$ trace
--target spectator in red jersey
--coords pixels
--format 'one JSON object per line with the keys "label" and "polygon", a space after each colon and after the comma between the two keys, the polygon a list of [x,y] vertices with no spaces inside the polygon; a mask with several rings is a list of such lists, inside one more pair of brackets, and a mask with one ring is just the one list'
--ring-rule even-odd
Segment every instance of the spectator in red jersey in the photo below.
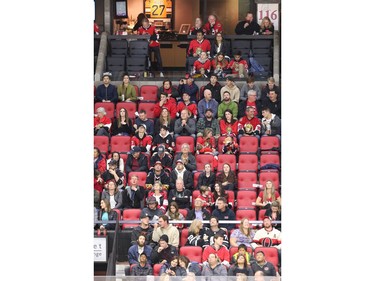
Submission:
{"label": "spectator in red jersey", "polygon": [[214,35],[218,33],[222,33],[223,32],[223,28],[222,24],[218,21],[216,16],[211,14],[211,15],[208,16],[208,22],[203,26],[203,30],[205,31],[207,35]]}
{"label": "spectator in red jersey", "polygon": [[254,116],[259,117],[261,116],[261,110],[262,104],[260,100],[257,100],[257,94],[255,90],[249,90],[247,93],[247,99],[245,100],[240,101],[239,107],[238,110],[238,117],[240,118],[245,116],[247,108],[250,107],[254,108],[255,112],[254,111]]}
{"label": "spectator in red jersey", "polygon": [[197,139],[196,146],[196,153],[199,154],[205,154],[218,155],[218,152],[216,148],[216,141],[213,135],[213,129],[209,127],[206,127],[203,132],[203,136],[199,136]]}
{"label": "spectator in red jersey", "polygon": [[191,118],[195,118],[196,120],[198,113],[197,108],[197,104],[190,101],[190,95],[187,93],[183,93],[182,97],[184,101],[180,101],[177,106],[177,112],[176,116],[178,117],[181,115],[181,111],[186,108],[191,112]]}
{"label": "spectator in red jersey", "polygon": [[155,26],[151,26],[147,17],[145,17],[142,21],[142,25],[138,30],[138,34],[140,35],[144,34],[148,34],[151,36],[150,39],[149,50],[150,54],[149,57],[151,57],[151,53],[154,52],[156,60],[157,60],[157,71],[160,71],[160,77],[164,77],[162,64],[162,60],[160,50],[160,44],[158,41],[158,37],[159,35],[157,34]]}
{"label": "spectator in red jersey", "polygon": [[140,147],[141,151],[147,153],[145,154],[150,154],[151,147],[152,143],[152,137],[148,135],[147,134],[146,129],[146,125],[142,124],[141,123],[138,127],[138,131],[131,139],[131,147],[132,149],[136,146]]}
{"label": "spectator in red jersey", "polygon": [[195,19],[195,23],[193,27],[191,27],[189,34],[190,35],[196,35],[198,31],[204,32],[202,33],[205,34],[205,31],[203,29],[203,23],[202,19],[198,17],[198,18]]}
{"label": "spectator in red jersey", "polygon": [[231,74],[226,75],[229,76],[230,76],[242,78],[247,78],[248,76],[248,66],[247,61],[242,58],[241,55],[242,54],[241,51],[238,51],[234,54],[234,58],[230,61],[228,65],[228,69],[231,69]]}
{"label": "spectator in red jersey", "polygon": [[173,87],[172,84],[171,80],[164,80],[162,85],[158,90],[157,94],[157,98],[160,99],[160,96],[162,92],[166,93],[168,94],[168,98],[174,98],[177,102],[180,98],[180,96],[177,90],[177,88]]}
{"label": "spectator in red jersey", "polygon": [[195,78],[202,77],[207,78],[209,75],[211,68],[211,63],[207,56],[207,53],[205,52],[201,52],[200,55],[199,59],[194,62],[193,67],[193,74]]}
{"label": "spectator in red jersey", "polygon": [[233,113],[230,109],[226,109],[224,112],[224,116],[219,122],[220,129],[222,137],[223,136],[229,136],[236,137],[238,133],[238,122],[234,117]]}
{"label": "spectator in red jersey", "polygon": [[255,115],[255,109],[250,106],[246,108],[246,115],[239,120],[238,125],[238,139],[239,139],[244,136],[255,136],[259,139],[260,138],[261,124],[260,120]]}
{"label": "spectator in red jersey", "polygon": [[208,257],[211,254],[216,254],[220,260],[222,264],[229,268],[230,264],[230,259],[229,250],[223,244],[224,237],[220,234],[218,234],[218,233],[214,235],[214,244],[212,245],[207,246],[203,251],[202,256],[202,261],[207,263]]}
{"label": "spectator in red jersey", "polygon": [[100,173],[102,173],[107,170],[105,169],[107,168],[106,161],[104,157],[98,147],[94,147],[94,171],[95,169],[99,170]]}
{"label": "spectator in red jersey", "polygon": [[163,92],[160,96],[160,101],[156,103],[155,102],[154,111],[154,117],[156,118],[160,117],[161,112],[163,108],[167,108],[170,113],[170,117],[174,119],[176,116],[177,111],[176,110],[176,103],[175,99],[171,98],[168,97],[168,94]]}
{"label": "spectator in red jersey", "polygon": [[98,24],[94,21],[94,33],[95,35],[99,35],[100,33],[100,29]]}
{"label": "spectator in red jersey", "polygon": [[101,107],[97,108],[97,113],[95,117],[94,115],[94,135],[99,136],[110,136],[110,130],[112,123],[110,118],[106,116],[106,112],[104,107]]}
{"label": "spectator in red jersey", "polygon": [[219,52],[217,55],[211,62],[211,71],[219,77],[222,78],[226,76],[226,74],[231,73],[231,69],[227,69],[229,64],[223,53]]}
{"label": "spectator in red jersey", "polygon": [[187,54],[188,56],[199,57],[201,52],[206,52],[209,54],[211,47],[210,41],[204,38],[203,32],[202,31],[198,31],[196,37],[197,35],[196,39],[191,40],[189,46]]}

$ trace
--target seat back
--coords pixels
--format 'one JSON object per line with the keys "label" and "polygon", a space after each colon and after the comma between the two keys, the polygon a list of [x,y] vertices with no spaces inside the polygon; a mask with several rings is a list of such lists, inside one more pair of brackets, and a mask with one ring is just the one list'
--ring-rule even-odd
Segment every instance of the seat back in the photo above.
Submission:
{"label": "seat back", "polygon": [[257,196],[257,192],[255,191],[243,190],[241,190],[237,192],[237,207],[236,205],[237,210],[244,209],[255,209],[255,204]]}
{"label": "seat back", "polygon": [[140,96],[143,97],[143,101],[150,101],[155,102],[158,100],[157,95],[158,90],[158,86],[154,85],[142,85],[140,88]]}
{"label": "seat back", "polygon": [[237,183],[238,190],[257,190],[255,189],[257,188],[252,185],[257,184],[257,173],[255,172],[239,172],[237,176],[238,185]]}
{"label": "seat back", "polygon": [[161,268],[162,268],[163,264],[154,264],[153,267],[154,276],[159,276]]}
{"label": "seat back", "polygon": [[195,142],[194,137],[190,136],[179,136],[177,137],[176,138],[176,145],[175,149],[176,153],[179,152],[181,152],[181,148],[184,143],[188,143],[190,146],[190,150],[193,154],[195,151]]}
{"label": "seat back", "polygon": [[128,184],[130,184],[130,180],[133,175],[138,176],[138,185],[141,186],[145,187],[146,182],[147,174],[146,172],[135,172],[133,171],[128,174]]}
{"label": "seat back", "polygon": [[[122,215],[122,219],[125,220],[140,220],[141,209],[124,209]],[[139,223],[124,223],[122,226],[123,230],[125,228],[133,228],[139,225]]]}
{"label": "seat back", "polygon": [[267,181],[270,180],[273,182],[273,186],[274,185],[276,190],[279,190],[280,186],[279,177],[279,173],[276,171],[271,171],[273,170],[268,171],[266,170],[259,173],[259,184],[263,186],[259,189],[263,190]]}
{"label": "seat back", "polygon": [[232,171],[236,173],[236,157],[235,155],[227,154],[219,154],[218,157],[218,164],[217,171],[221,171],[220,172],[223,170],[223,164],[225,164],[226,163],[230,165]]}
{"label": "seat back", "polygon": [[260,167],[261,167],[267,164],[273,164],[280,165],[280,158],[278,154],[262,154],[260,157]]}
{"label": "seat back", "polygon": [[146,57],[127,57],[126,62],[126,69],[129,74],[133,74],[134,75],[139,74],[145,71],[147,66],[147,62]]}
{"label": "seat back", "polygon": [[94,104],[94,111],[96,115],[96,111],[99,107],[103,107],[104,108],[106,112],[106,116],[111,119],[113,119],[115,115],[115,107],[114,103],[110,102],[98,102]]}
{"label": "seat back", "polygon": [[238,171],[241,172],[253,172],[257,173],[258,169],[258,159],[257,155],[253,154],[241,154],[239,155],[238,164]]}
{"label": "seat back", "polygon": [[[238,247],[230,247],[229,252],[231,258],[235,253],[239,252],[238,251]],[[253,251],[251,247],[247,247],[247,252],[251,254],[252,256],[253,252]]]}
{"label": "seat back", "polygon": [[134,40],[129,42],[129,54],[132,58],[133,57],[137,56],[144,57],[148,56],[148,48],[149,44],[147,40]]}
{"label": "seat back", "polygon": [[118,102],[116,105],[116,115],[118,115],[121,108],[125,108],[126,109],[128,113],[128,117],[132,119],[133,122],[135,118],[135,113],[137,110],[137,104],[134,102]]}
{"label": "seat back", "polygon": [[204,171],[204,167],[207,163],[211,164],[211,168],[212,172],[214,170],[213,163],[214,157],[213,155],[203,154],[198,154],[197,156],[196,154],[196,159],[197,171]]}
{"label": "seat back", "polygon": [[147,117],[151,119],[155,118],[154,111],[155,103],[149,102],[143,102],[143,101],[138,104],[138,111],[145,110],[147,113]]}
{"label": "seat back", "polygon": [[109,40],[109,45],[108,43],[109,48],[108,53],[109,54],[112,56],[127,56],[128,54],[128,43],[126,39],[121,39],[117,37],[112,37],[110,34],[108,38]]}
{"label": "seat back", "polygon": [[[238,209],[240,210],[236,210],[235,214],[236,216],[236,220],[241,220],[244,218],[246,218],[251,221],[255,221],[257,220],[256,211],[255,209]],[[240,224],[236,224],[236,228],[239,228],[240,226]],[[254,228],[257,226],[255,224],[251,226]]]}
{"label": "seat back", "polygon": [[[280,149],[280,140],[278,137],[274,136],[262,136],[260,140],[260,148],[262,152],[265,151],[272,151],[272,149]],[[277,151],[279,150],[274,150]]]}
{"label": "seat back", "polygon": [[252,54],[255,56],[272,56],[272,40],[270,39],[265,39],[263,40],[252,40],[251,42],[251,46]]}
{"label": "seat back", "polygon": [[249,57],[251,48],[250,43],[251,41],[247,39],[236,39],[232,41],[232,45],[231,49],[232,51],[232,55],[236,54],[237,51],[241,51],[241,56],[244,57],[244,56]]}
{"label": "seat back", "polygon": [[190,261],[194,261],[200,263],[202,262],[202,248],[197,246],[182,246],[180,249],[180,255],[183,255],[189,258]]}
{"label": "seat back", "polygon": [[109,138],[106,136],[94,136],[94,147],[98,147],[101,152],[102,153],[106,155],[108,154],[109,150]]}
{"label": "seat back", "polygon": [[113,136],[112,135],[110,144],[111,148],[110,148],[112,152],[115,151],[119,152],[120,154],[127,153],[130,151],[131,137],[129,136]]}
{"label": "seat back", "polygon": [[240,154],[256,154],[258,151],[258,139],[254,136],[243,136],[245,137],[241,137],[239,143],[239,150]]}

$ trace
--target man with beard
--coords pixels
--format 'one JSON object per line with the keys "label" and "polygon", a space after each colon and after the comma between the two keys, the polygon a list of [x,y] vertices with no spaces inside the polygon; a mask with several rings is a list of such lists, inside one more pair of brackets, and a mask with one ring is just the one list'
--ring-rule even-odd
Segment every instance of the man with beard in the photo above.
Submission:
{"label": "man with beard", "polygon": [[144,235],[140,235],[137,240],[136,244],[131,246],[128,251],[128,257],[129,263],[130,265],[135,264],[140,261],[140,253],[144,253],[148,256],[147,261],[150,265],[151,263],[151,258],[152,247],[146,244],[146,238]]}
{"label": "man with beard", "polygon": [[236,119],[237,119],[238,111],[238,104],[235,102],[231,100],[230,93],[227,91],[226,90],[223,94],[223,100],[220,104],[218,108],[218,118],[219,120],[223,118],[224,116],[224,112],[228,109],[230,109],[233,114],[233,118]]}
{"label": "man with beard", "polygon": [[170,178],[168,174],[164,171],[162,164],[160,161],[156,161],[153,169],[151,169],[147,176],[146,181],[146,190],[150,190],[156,181],[159,181],[162,185],[164,190],[168,190],[170,182]]}
{"label": "man with beard", "polygon": [[158,203],[155,197],[153,196],[149,198],[146,200],[147,207],[143,208],[141,213],[140,217],[147,216],[148,216],[151,221],[157,221],[159,217],[163,215],[164,213],[164,211],[162,209],[158,208]]}
{"label": "man with beard", "polygon": [[158,244],[154,248],[152,252],[151,257],[152,264],[162,263],[163,264],[168,263],[169,265],[171,261],[174,256],[178,256],[178,248],[174,246],[169,244],[169,239],[167,235],[163,234],[160,238]]}
{"label": "man with beard", "polygon": [[237,86],[234,81],[234,78],[230,76],[226,77],[226,85],[223,87],[222,87],[220,91],[221,95],[221,99],[223,102],[223,97],[225,92],[229,92],[231,100],[237,103],[237,104],[239,103],[240,95],[240,90]]}
{"label": "man with beard", "polygon": [[238,35],[252,35],[255,33],[259,33],[260,31],[260,27],[258,23],[254,20],[253,13],[249,11],[248,11],[246,15],[245,20],[243,21],[238,22],[238,23],[235,28],[235,33]]}
{"label": "man with beard", "polygon": [[196,126],[197,128],[197,136],[199,137],[203,136],[204,130],[207,128],[212,128],[212,132],[213,136],[216,140],[220,137],[220,130],[219,121],[215,118],[214,117],[213,109],[209,108],[205,109],[205,113],[204,117],[199,119]]}
{"label": "man with beard", "polygon": [[[223,245],[229,249],[229,241],[228,236],[225,230],[219,227],[219,221],[217,217],[211,216],[210,220],[209,218],[210,227],[205,229],[205,235],[207,235],[207,238],[209,245],[213,245],[214,243],[214,237],[216,234],[220,234],[223,238]],[[204,238],[206,241],[205,237]]]}
{"label": "man with beard", "polygon": [[141,150],[138,146],[134,146],[131,152],[128,156],[125,166],[125,171],[127,175],[132,171],[137,172],[142,172],[140,171],[148,172],[148,164],[147,157],[143,154],[141,154]]}

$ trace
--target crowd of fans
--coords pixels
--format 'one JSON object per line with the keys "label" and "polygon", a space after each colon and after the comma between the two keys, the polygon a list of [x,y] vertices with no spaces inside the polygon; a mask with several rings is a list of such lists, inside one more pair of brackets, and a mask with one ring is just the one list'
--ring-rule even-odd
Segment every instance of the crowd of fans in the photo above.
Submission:
{"label": "crowd of fans", "polygon": [[[129,136],[131,149],[125,161],[117,151],[100,151],[98,147],[94,147],[94,217],[101,222],[94,225],[99,235],[115,228],[115,224],[107,222],[115,219],[128,209],[140,209],[140,224],[134,228],[128,253],[131,275],[136,276],[154,275],[154,266],[159,264],[159,276],[279,276],[281,268],[281,225],[272,222],[281,220],[281,202],[280,189],[276,190],[271,179],[258,193],[254,208],[265,211],[262,228],[250,224],[248,218],[243,218],[238,226],[225,221],[236,220],[237,169],[232,169],[228,162],[218,166],[218,156],[222,154],[235,155],[237,160],[241,149],[239,142],[242,137],[255,137],[260,141],[262,137],[273,136],[281,138],[281,93],[272,76],[263,87],[258,87],[249,72],[247,61],[241,58],[241,53],[235,53],[233,59],[228,60],[228,49],[223,40],[223,27],[214,15],[210,15],[206,24],[198,17],[189,33],[197,36],[189,45],[187,56],[196,58],[191,74],[183,78],[174,86],[167,78],[159,89],[154,107],[154,118],[147,118],[147,111],[141,110],[132,118],[125,107],[120,108],[113,119],[106,116],[105,107],[99,106],[94,117],[94,136]],[[95,88],[95,103],[137,102],[143,98],[138,96],[127,74],[123,75],[123,83],[117,87],[111,84],[111,74],[104,74],[102,84]],[[260,27],[253,19],[253,14],[248,12],[245,20],[238,23],[235,30],[236,34],[273,34],[272,22],[265,16]],[[156,33],[146,18],[139,18],[138,34],[148,33],[152,35],[150,46],[156,55],[158,70],[163,71]],[[182,246],[198,246],[202,248],[202,263],[198,263],[179,253]],[[272,247],[278,250],[278,264],[269,262],[264,251],[256,251],[260,247]],[[196,156],[202,154],[213,155],[213,161],[205,164],[203,171],[197,171]],[[201,91],[194,82],[194,78],[201,76],[209,77],[210,81]],[[192,136],[194,144],[183,143],[179,152],[175,143],[180,136]],[[140,185],[138,175],[129,176],[129,172],[146,172],[147,176],[144,185]],[[232,77],[246,78],[246,82],[240,89]],[[189,229],[185,244],[180,244],[183,229]],[[204,38],[205,34],[215,35],[214,45]],[[226,77],[225,86],[217,82],[220,77]],[[175,221],[192,220],[190,225]],[[193,199],[193,193],[197,189],[200,194]],[[196,182],[193,176],[199,172]],[[209,225],[201,222],[209,220]],[[234,198],[230,196],[233,191]]]}

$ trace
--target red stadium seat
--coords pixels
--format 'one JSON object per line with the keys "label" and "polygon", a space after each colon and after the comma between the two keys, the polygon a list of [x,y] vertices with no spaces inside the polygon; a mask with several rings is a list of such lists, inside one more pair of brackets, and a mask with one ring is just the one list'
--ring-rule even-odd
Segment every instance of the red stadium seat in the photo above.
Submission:
{"label": "red stadium seat", "polygon": [[[241,220],[244,218],[246,218],[251,221],[255,221],[257,220],[256,215],[256,210],[254,209],[245,209],[247,210],[241,209],[237,209],[235,213],[236,217],[236,220]],[[256,228],[257,225],[255,224],[251,226],[254,228]],[[236,224],[236,228],[239,228],[240,224]]]}
{"label": "red stadium seat", "polygon": [[237,176],[238,186],[237,184],[238,190],[257,190],[255,189],[257,188],[252,185],[257,184],[257,173],[253,172],[239,172]]}
{"label": "red stadium seat", "polygon": [[238,171],[241,172],[253,172],[257,173],[258,169],[258,159],[257,155],[249,154],[241,154],[239,155],[238,164]]}
{"label": "red stadium seat", "polygon": [[155,118],[154,111],[155,103],[151,102],[140,102],[138,105],[138,112],[142,110],[145,110],[147,114],[147,118]]}
{"label": "red stadium seat", "polygon": [[161,268],[163,265],[164,264],[154,264],[153,267],[154,276],[159,276]]}
{"label": "red stadium seat", "polygon": [[258,214],[258,220],[263,221],[263,220],[265,216],[266,209],[259,209]]}
{"label": "red stadium seat", "polygon": [[200,263],[202,262],[202,248],[197,246],[181,246],[180,251],[180,255],[183,255],[189,258],[190,261],[194,261]]}
{"label": "red stadium seat", "polygon": [[194,190],[192,193],[192,202],[191,206],[192,204],[192,209],[196,208],[195,207],[194,200],[199,196],[200,192],[199,190]]}
{"label": "red stadium seat", "polygon": [[240,154],[256,154],[258,151],[258,139],[254,136],[244,136],[243,138],[242,136],[239,142],[239,150]]}
{"label": "red stadium seat", "polygon": [[150,101],[155,102],[158,100],[157,95],[158,90],[158,86],[154,85],[142,85],[140,88],[140,96],[144,98],[143,99],[142,101]]}
{"label": "red stadium seat", "polygon": [[147,174],[146,172],[130,172],[128,175],[128,184],[130,184],[130,180],[133,175],[137,175],[138,177],[138,185],[141,186],[145,187],[146,182]]}
{"label": "red stadium seat", "polygon": [[126,165],[127,157],[128,159],[128,154],[120,154],[120,157],[123,159],[124,163],[124,167]]}
{"label": "red stadium seat", "polygon": [[280,184],[279,179],[279,175],[278,171],[269,170],[265,170],[260,172],[259,175],[259,184],[263,186],[259,189],[263,190],[267,181],[270,180],[273,182],[273,186],[274,185],[276,190],[279,190]]}
{"label": "red stadium seat", "polygon": [[256,247],[254,250],[254,257],[258,251],[263,251],[266,260],[274,265],[277,271],[278,271],[278,265],[279,261],[278,256],[278,252],[277,248],[273,247]]}
{"label": "red stadium seat", "polygon": [[263,152],[276,153],[276,154],[279,152],[280,148],[280,140],[278,137],[274,136],[262,136],[260,140],[260,147],[262,154]]}
{"label": "red stadium seat", "polygon": [[135,89],[137,97],[139,97],[139,87],[137,85],[133,85]]}
{"label": "red stadium seat", "polygon": [[203,85],[202,87],[201,85],[199,92],[198,93],[199,97],[197,97],[197,101],[198,101],[204,98],[204,91],[205,85]]}
{"label": "red stadium seat", "polygon": [[[186,209],[179,209],[179,211],[184,217],[185,219],[188,213],[188,210]],[[186,226],[185,223],[184,226]]]}
{"label": "red stadium seat", "polygon": [[[230,257],[231,259],[233,255],[238,252],[238,247],[230,247],[229,251]],[[247,252],[251,254],[251,256],[253,252],[251,247],[247,247]]]}
{"label": "red stadium seat", "polygon": [[229,190],[225,191],[228,193],[228,203],[232,203],[233,208],[231,209],[233,210],[234,207],[235,195],[233,190]]}
{"label": "red stadium seat", "polygon": [[237,210],[242,209],[255,209],[255,204],[257,196],[257,192],[255,191],[241,190],[237,192],[237,204],[236,208]]}
{"label": "red stadium seat", "polygon": [[135,113],[137,110],[137,104],[134,102],[118,102],[116,105],[116,116],[118,116],[121,108],[125,108],[126,109],[128,113],[128,117],[134,120],[136,116],[135,117]]}
{"label": "red stadium seat", "polygon": [[218,138],[217,145],[217,149],[219,153],[219,154],[223,154],[223,149],[222,151],[224,144],[225,143],[223,143],[226,137],[225,136],[221,136]]}
{"label": "red stadium seat", "polygon": [[223,170],[223,164],[227,163],[228,164],[230,165],[232,171],[235,172],[236,172],[236,156],[231,154],[219,154],[218,157],[218,166],[217,171],[221,171],[220,172]]}
{"label": "red stadium seat", "polygon": [[104,107],[106,112],[106,116],[109,118],[113,119],[115,115],[115,107],[114,103],[110,102],[98,102],[94,104],[94,111],[96,115],[96,112],[97,108],[102,107]]}
{"label": "red stadium seat", "polygon": [[110,144],[111,148],[111,152],[118,151],[116,152],[123,153],[127,153],[130,151],[131,137],[129,136],[113,136],[112,135]]}
{"label": "red stadium seat", "polygon": [[214,171],[213,163],[214,159],[214,157],[213,155],[203,154],[199,154],[195,156],[196,159],[197,171],[204,171],[204,167],[207,163],[211,164],[211,171]]}
{"label": "red stadium seat", "polygon": [[[187,240],[188,234],[188,227],[184,227],[181,231],[180,235],[180,239],[179,244],[180,247],[185,246]],[[184,225],[187,226],[189,225]]]}
{"label": "red stadium seat", "polygon": [[94,136],[94,147],[97,147],[100,151],[102,153],[106,155],[108,154],[109,150],[109,138],[106,136]]}
{"label": "red stadium seat", "polygon": [[278,154],[262,154],[260,157],[260,167],[261,167],[267,164],[275,164],[280,165],[280,158]]}
{"label": "red stadium seat", "polygon": [[194,184],[193,182],[194,189],[197,189],[198,187],[198,178],[201,172],[196,172],[196,174],[195,172],[193,178],[194,180]]}
{"label": "red stadium seat", "polygon": [[[122,215],[122,220],[140,220],[141,209],[124,209]],[[124,223],[122,226],[123,229],[128,228],[133,228],[139,225],[139,223]]]}
{"label": "red stadium seat", "polygon": [[190,150],[193,154],[195,151],[195,142],[194,137],[190,136],[179,136],[177,137],[176,138],[176,143],[175,152],[181,152],[181,148],[182,144],[187,143],[190,145]]}

